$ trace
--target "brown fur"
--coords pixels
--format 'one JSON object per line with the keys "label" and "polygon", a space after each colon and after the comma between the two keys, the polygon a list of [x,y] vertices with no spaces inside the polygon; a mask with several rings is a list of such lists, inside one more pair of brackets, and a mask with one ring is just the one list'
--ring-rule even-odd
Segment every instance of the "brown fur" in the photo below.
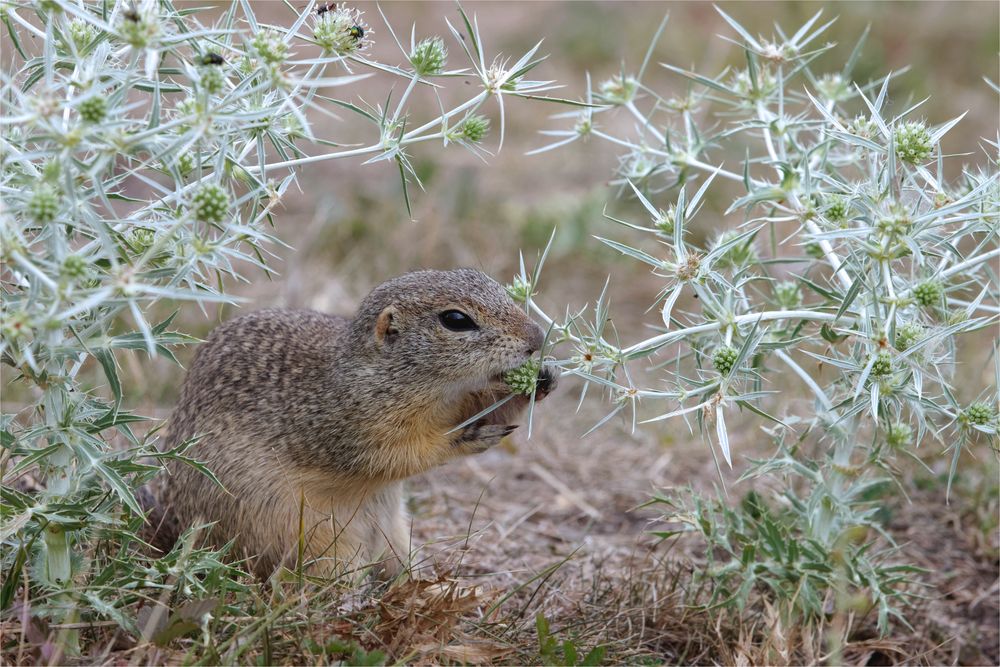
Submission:
{"label": "brown fur", "polygon": [[[413,272],[383,283],[366,298],[352,320],[305,310],[262,310],[230,321],[218,327],[199,351],[187,377],[167,435],[168,448],[200,435],[189,455],[205,462],[226,488],[222,489],[188,465],[170,464],[153,521],[161,529],[153,543],[168,549],[182,529],[199,522],[214,522],[210,540],[218,546],[233,539],[239,556],[249,558],[256,573],[265,577],[281,565],[295,565],[302,526],[307,570],[323,576],[377,561],[383,577],[395,576],[408,560],[409,519],[403,506],[402,480],[459,456],[481,452],[500,442],[528,401],[519,396],[475,423],[450,434],[450,430],[509,392],[498,376],[521,364],[541,346],[543,333],[492,279],[475,270]],[[471,315],[480,329],[468,332],[450,331],[440,323],[439,314],[453,308]],[[547,392],[554,388],[555,375],[547,368]]]}

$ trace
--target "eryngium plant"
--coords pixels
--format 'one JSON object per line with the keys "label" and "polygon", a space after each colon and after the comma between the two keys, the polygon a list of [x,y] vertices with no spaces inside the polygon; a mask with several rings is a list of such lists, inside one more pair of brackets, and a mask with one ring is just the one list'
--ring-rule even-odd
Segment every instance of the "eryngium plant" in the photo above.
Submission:
{"label": "eryngium plant", "polygon": [[[6,28],[4,53],[15,71],[2,72],[0,242],[3,266],[2,355],[5,380],[27,383],[32,401],[2,416],[3,476],[3,608],[9,607],[23,583],[66,611],[79,606],[113,617],[123,600],[87,584],[122,580],[105,568],[126,567],[129,559],[92,549],[100,537],[132,535],[142,511],[134,490],[158,471],[157,460],[184,455],[186,445],[166,454],[155,451],[155,438],[139,438],[129,425],[141,419],[121,408],[128,391],[118,373],[118,355],[130,349],[173,358],[171,348],[194,340],[170,328],[171,319],[150,323],[146,312],[160,299],[201,303],[230,301],[222,291],[227,280],[240,278],[240,265],[265,269],[273,213],[303,165],[341,157],[394,162],[405,184],[416,179],[408,153],[417,142],[453,143],[480,153],[490,125],[480,111],[489,100],[539,96],[550,84],[525,78],[541,59],[535,57],[537,46],[515,60],[487,59],[477,25],[459,9],[461,30],[447,24],[472,67],[446,70],[448,53],[439,37],[401,48],[403,68],[375,62],[366,55],[374,32],[357,10],[338,4],[282,5],[287,21],[265,26],[253,13],[254,3],[234,1],[203,24],[200,10],[176,8],[170,1],[85,2],[48,0],[29,5],[2,2],[0,17]],[[392,105],[364,108],[331,93],[361,83],[374,69],[403,78],[405,90]],[[416,86],[440,86],[457,80],[464,101],[434,117],[418,118],[407,105]],[[319,129],[337,129],[335,112],[347,111],[371,121],[369,133],[346,137],[324,136]],[[94,366],[94,359],[106,375],[106,391],[85,383],[80,369]],[[14,483],[37,468],[38,494],[23,493]],[[163,567],[137,576],[138,588],[165,579]],[[126,452],[109,446],[116,433],[130,445]],[[344,142],[361,147],[338,150]]]}
{"label": "eryngium plant", "polygon": [[[558,139],[536,153],[592,137],[624,149],[616,180],[649,214],[645,220],[610,219],[627,227],[633,240],[599,240],[649,267],[661,280],[656,335],[624,344],[610,327],[606,295],[599,296],[592,319],[581,313],[556,322],[532,300],[538,275],[521,272],[510,289],[552,327],[551,337],[573,350],[561,363],[566,370],[605,390],[615,407],[607,417],[630,412],[634,428],[640,400],[657,409],[644,423],[680,419],[698,431],[727,466],[732,466],[731,415],[740,410],[769,423],[778,450],[770,460],[756,462],[745,477],[763,477],[778,510],[724,510],[710,501],[673,498],[669,520],[703,534],[718,559],[708,574],[718,585],[719,603],[744,604],[751,590],[764,590],[782,603],[788,619],[816,619],[838,601],[862,595],[884,632],[903,601],[907,570],[885,564],[894,547],[877,522],[871,495],[892,475],[894,459],[932,443],[950,453],[952,474],[963,450],[976,439],[997,443],[997,386],[974,388],[955,366],[960,337],[987,328],[996,346],[1000,212],[1000,185],[996,172],[997,143],[990,141],[980,167],[962,166],[958,178],[946,181],[941,139],[961,118],[930,125],[919,117],[920,104],[889,114],[890,77],[862,84],[850,77],[861,43],[843,68],[828,73],[814,69],[826,47],[810,46],[829,24],[818,25],[819,13],[789,37],[756,38],[723,13],[743,44],[746,66],[708,77],[668,65],[690,90],[682,97],[663,96],[643,83],[652,47],[637,74],[622,73],[587,91],[586,101],[605,106],[557,116],[574,122],[572,129],[545,132]],[[725,179],[744,189],[725,214],[740,217],[732,228],[699,245],[687,236],[709,194]],[[615,134],[600,121],[617,113],[631,116],[633,130]],[[733,156],[744,164],[740,173],[720,166]],[[689,311],[677,308],[681,295],[697,297]],[[964,405],[955,398],[957,384],[965,397],[978,397]],[[653,376],[653,386],[632,379]],[[812,400],[797,400],[803,386]]]}

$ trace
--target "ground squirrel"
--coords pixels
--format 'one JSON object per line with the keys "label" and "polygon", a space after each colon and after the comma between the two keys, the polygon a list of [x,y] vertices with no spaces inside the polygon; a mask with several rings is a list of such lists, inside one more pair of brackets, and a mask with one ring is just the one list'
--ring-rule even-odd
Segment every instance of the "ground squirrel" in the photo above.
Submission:
{"label": "ground squirrel", "polygon": [[[393,577],[404,567],[409,553],[409,519],[403,504],[402,480],[459,456],[484,452],[510,433],[529,399],[519,395],[465,428],[453,429],[511,392],[501,377],[540,350],[544,333],[493,279],[474,269],[411,272],[378,285],[363,301],[353,320],[308,310],[262,310],[225,322],[202,344],[189,371],[165,441],[170,448],[196,436],[202,436],[188,454],[205,462],[225,487],[225,491],[192,467],[174,461],[161,485],[158,511],[149,518],[158,530],[153,544],[169,548],[181,529],[199,522],[215,522],[210,541],[219,545],[234,539],[237,555],[250,559],[254,571],[265,578],[281,565],[295,566],[302,533],[306,571],[324,576],[372,562],[383,579]],[[545,366],[539,377],[536,401],[556,387],[557,371]]]}

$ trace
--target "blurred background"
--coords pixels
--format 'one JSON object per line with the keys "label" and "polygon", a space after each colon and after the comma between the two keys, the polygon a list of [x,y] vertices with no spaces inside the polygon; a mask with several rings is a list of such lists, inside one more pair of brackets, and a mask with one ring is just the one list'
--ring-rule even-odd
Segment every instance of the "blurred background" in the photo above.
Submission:
{"label": "blurred background", "polygon": [[[572,128],[572,119],[551,120],[550,116],[569,108],[510,98],[506,108],[506,136],[502,151],[484,161],[458,146],[415,146],[410,154],[426,191],[411,186],[413,221],[407,215],[395,163],[363,165],[360,160],[332,160],[307,166],[277,212],[275,234],[292,247],[276,248],[271,279],[247,266],[248,283],[230,287],[248,300],[245,310],[276,305],[311,307],[346,314],[379,281],[414,268],[478,267],[505,283],[516,270],[519,249],[531,260],[557,229],[539,300],[553,315],[593,301],[610,273],[614,322],[629,340],[642,336],[645,313],[661,285],[643,266],[593,241],[593,234],[611,235],[628,243],[638,236],[602,218],[606,206],[642,221],[634,202],[618,201],[616,188],[607,186],[622,150],[595,138],[531,157],[524,154],[551,141],[538,130]],[[789,35],[822,8],[825,20],[838,19],[813,46],[836,44],[813,64],[817,75],[839,69],[868,25],[870,33],[854,78],[861,82],[909,67],[890,87],[890,113],[930,96],[915,116],[936,125],[967,111],[968,116],[944,138],[945,149],[953,153],[980,151],[981,137],[997,137],[998,99],[982,78],[997,81],[999,4],[986,2],[721,3],[721,7],[754,34],[773,36],[775,22]],[[556,81],[564,87],[550,94],[583,100],[588,71],[596,85],[619,72],[636,72],[661,19],[669,13],[669,22],[655,49],[645,82],[665,97],[685,94],[687,81],[657,65],[662,61],[714,76],[728,65],[745,66],[743,51],[718,36],[736,36],[710,3],[546,2],[473,2],[465,8],[477,17],[487,53],[518,57],[544,37],[539,53],[550,55],[529,77]],[[448,68],[467,67],[465,55],[448,30],[444,19],[461,24],[452,2],[389,2],[381,10],[407,49],[413,24],[417,39],[440,34],[449,48]],[[132,357],[132,372],[151,380],[147,395],[130,397],[138,410],[160,415],[173,404],[181,377],[180,370],[161,361],[154,376],[143,371],[148,361]],[[722,213],[739,191],[713,186],[706,208],[691,230],[696,241],[742,222],[738,214],[725,219]],[[372,58],[389,65],[406,63],[375,5],[361,2]],[[358,95],[349,101],[376,105],[401,94],[406,81],[380,73],[364,83],[332,91]],[[344,144],[372,143],[375,128],[346,113],[342,122],[316,126],[316,133]],[[218,320],[234,316],[233,308],[207,308],[208,317],[192,307],[182,313],[186,330],[205,335]],[[285,3],[257,1],[254,7],[262,21],[289,26],[295,15]],[[414,121],[423,122],[439,113],[438,101],[429,89],[419,86],[413,98]],[[483,147],[495,153],[499,135],[499,110],[492,102],[482,108],[493,124]],[[448,79],[441,103],[466,100],[477,89]],[[624,112],[600,115],[600,123],[630,130],[633,122]],[[963,162],[982,162],[982,152],[949,160],[953,174]],[[714,159],[736,169],[742,156],[715,153]],[[180,354],[185,362],[194,350]]]}

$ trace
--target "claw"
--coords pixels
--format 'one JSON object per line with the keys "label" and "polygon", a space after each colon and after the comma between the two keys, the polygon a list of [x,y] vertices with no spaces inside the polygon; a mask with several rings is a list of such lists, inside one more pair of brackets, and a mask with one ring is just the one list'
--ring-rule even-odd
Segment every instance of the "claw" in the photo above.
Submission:
{"label": "claw", "polygon": [[540,371],[536,385],[536,400],[540,400],[556,389],[558,384],[558,380],[560,373],[558,367],[546,365]]}

